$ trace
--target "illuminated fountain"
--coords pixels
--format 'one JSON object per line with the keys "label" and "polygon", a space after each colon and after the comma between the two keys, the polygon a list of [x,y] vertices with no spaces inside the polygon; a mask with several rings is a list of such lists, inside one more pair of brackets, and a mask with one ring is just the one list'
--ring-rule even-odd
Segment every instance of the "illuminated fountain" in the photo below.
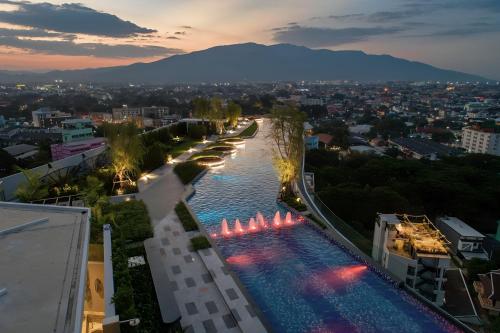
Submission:
{"label": "illuminated fountain", "polygon": [[268,227],[268,226],[262,214],[263,213],[257,212],[256,217],[257,222],[261,229],[267,229]]}
{"label": "illuminated fountain", "polygon": [[236,219],[235,226],[235,232],[241,234],[245,233],[245,230],[243,228],[239,219]]}
{"label": "illuminated fountain", "polygon": [[234,224],[234,228],[230,229],[227,219],[223,219],[220,226],[220,234],[214,233],[210,234],[212,238],[217,238],[219,235],[225,237],[232,237],[246,235],[252,233],[264,232],[270,228],[275,229],[281,228],[285,226],[294,226],[304,221],[304,218],[300,216],[293,218],[291,212],[287,212],[283,220],[281,217],[280,211],[277,211],[272,220],[273,221],[269,226],[261,212],[257,212],[256,217],[252,217],[249,219],[248,226],[243,226],[240,220],[236,219]]}
{"label": "illuminated fountain", "polygon": [[255,232],[258,231],[257,223],[256,222],[254,218],[252,218],[254,217],[250,218],[248,226],[248,230],[251,232]]}
{"label": "illuminated fountain", "polygon": [[273,226],[279,227],[281,224],[282,223],[280,213],[281,212],[277,211],[274,217],[273,222]]}
{"label": "illuminated fountain", "polygon": [[229,229],[227,220],[225,218],[222,220],[221,227],[221,234],[224,236],[229,236],[231,235],[231,231]]}

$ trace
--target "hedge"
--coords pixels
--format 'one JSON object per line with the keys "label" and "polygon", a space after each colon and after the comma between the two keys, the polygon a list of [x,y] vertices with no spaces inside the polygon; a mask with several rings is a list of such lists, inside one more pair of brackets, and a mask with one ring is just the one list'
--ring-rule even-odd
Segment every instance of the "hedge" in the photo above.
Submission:
{"label": "hedge", "polygon": [[191,238],[191,240],[190,240],[194,250],[197,251],[197,250],[206,249],[211,247],[211,245],[207,238],[204,236],[198,236]]}
{"label": "hedge", "polygon": [[182,224],[185,231],[194,231],[199,230],[197,223],[195,221],[191,215],[188,209],[183,202],[180,202],[176,205],[175,210]]}
{"label": "hedge", "polygon": [[258,124],[254,121],[253,123],[239,134],[240,137],[250,137],[254,135],[258,128]]}

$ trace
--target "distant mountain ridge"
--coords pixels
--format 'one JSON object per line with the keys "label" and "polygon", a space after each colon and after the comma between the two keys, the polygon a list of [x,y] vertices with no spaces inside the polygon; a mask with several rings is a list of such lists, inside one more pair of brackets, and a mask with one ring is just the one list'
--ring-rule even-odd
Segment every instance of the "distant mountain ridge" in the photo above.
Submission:
{"label": "distant mountain ridge", "polygon": [[366,82],[405,81],[487,81],[481,76],[437,68],[423,63],[411,61],[386,55],[370,55],[360,51],[334,51],[323,49],[316,50],[288,44],[264,45],[252,43],[246,43],[213,47],[205,50],[170,57],[150,63],[137,63],[125,66],[110,67],[93,69],[54,71],[42,74],[17,74],[0,71],[0,82],[35,81],[46,81],[58,79],[77,82],[126,83],[161,84],[176,83],[227,82],[245,82],[300,81],[298,80],[313,81],[322,80],[326,81],[343,80]]}

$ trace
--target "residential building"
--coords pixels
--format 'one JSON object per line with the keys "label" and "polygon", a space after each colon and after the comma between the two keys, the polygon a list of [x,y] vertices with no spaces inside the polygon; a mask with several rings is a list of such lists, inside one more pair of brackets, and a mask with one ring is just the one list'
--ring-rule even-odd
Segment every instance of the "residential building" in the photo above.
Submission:
{"label": "residential building", "polygon": [[112,117],[115,122],[131,121],[135,121],[139,123],[143,126],[150,127],[154,126],[156,127],[160,127],[162,123],[160,120],[166,118],[168,122],[171,122],[171,118],[169,118],[170,111],[168,107],[158,107],[154,106],[148,107],[129,107],[125,105],[121,108],[113,108],[112,111],[113,116]]}
{"label": "residential building", "polygon": [[494,125],[489,127],[485,127],[480,124],[475,124],[468,127],[463,128],[462,135],[462,148],[466,149],[470,153],[476,153],[489,154],[493,155],[500,156],[500,126]]}
{"label": "residential building", "polygon": [[450,257],[446,246],[448,242],[444,236],[425,215],[421,216],[412,216],[404,214],[378,214],[375,224],[372,257],[397,278],[404,282],[406,286],[420,294],[440,307],[444,301],[444,284],[446,280],[445,273],[450,265]]}
{"label": "residential building", "polygon": [[71,120],[66,120],[62,122],[62,131],[63,143],[67,143],[77,141],[85,140],[93,138],[93,127],[91,119],[69,119]]}
{"label": "residential building", "polygon": [[105,138],[100,137],[98,138],[93,138],[85,140],[65,143],[61,144],[51,144],[51,150],[52,160],[54,161],[66,158],[67,157],[83,153],[89,150],[97,148],[106,145],[106,141]]}
{"label": "residential building", "polygon": [[474,281],[473,285],[478,295],[478,299],[481,306],[484,310],[488,311],[490,315],[494,315],[498,316],[500,313],[500,270],[495,270],[485,274],[478,274],[479,281]]}
{"label": "residential building", "polygon": [[112,111],[112,115],[113,121],[118,122],[133,120],[142,117],[142,111],[140,107],[129,107],[125,105],[121,108],[113,108]]}
{"label": "residential building", "polygon": [[488,260],[487,254],[483,247],[483,243],[486,236],[477,231],[458,218],[445,216],[436,219],[436,225],[445,236],[450,243],[449,249],[454,254],[458,256],[460,260],[470,260],[474,258],[480,258],[478,259]]}
{"label": "residential building", "polygon": [[398,149],[409,158],[420,159],[438,160],[440,156],[449,156],[456,155],[460,152],[458,150],[433,141],[431,140],[419,138],[395,138],[388,141],[390,146],[394,147]]}
{"label": "residential building", "polygon": [[32,118],[33,126],[40,128],[61,127],[62,122],[71,118],[72,117],[70,114],[66,113],[56,110],[52,110],[49,108],[41,108],[35,111],[32,111]]}
{"label": "residential building", "polygon": [[8,154],[12,156],[16,159],[18,160],[22,160],[27,159],[33,157],[37,154],[38,154],[39,150],[37,146],[26,144],[20,144],[16,145],[10,146],[3,148]]}
{"label": "residential building", "polygon": [[0,285],[0,327],[2,332],[17,333],[33,332],[80,333],[82,329],[82,323],[87,285],[87,263],[90,227],[90,209],[81,207],[66,207],[0,202],[0,270],[1,274]]}

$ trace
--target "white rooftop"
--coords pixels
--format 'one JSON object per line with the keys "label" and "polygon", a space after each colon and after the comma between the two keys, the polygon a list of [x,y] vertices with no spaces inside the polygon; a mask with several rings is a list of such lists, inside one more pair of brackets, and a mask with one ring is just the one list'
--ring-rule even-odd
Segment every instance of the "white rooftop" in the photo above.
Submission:
{"label": "white rooftop", "polygon": [[86,275],[89,235],[89,210],[85,208],[50,206],[0,202],[0,289],[6,288],[6,293],[0,297],[0,332],[18,333],[33,332],[81,332]]}
{"label": "white rooftop", "polygon": [[458,233],[463,237],[475,237],[484,238],[485,236],[474,229],[461,220],[455,217],[441,217],[440,220]]}
{"label": "white rooftop", "polygon": [[378,214],[380,220],[384,221],[390,224],[400,224],[401,222],[399,218],[396,214]]}

